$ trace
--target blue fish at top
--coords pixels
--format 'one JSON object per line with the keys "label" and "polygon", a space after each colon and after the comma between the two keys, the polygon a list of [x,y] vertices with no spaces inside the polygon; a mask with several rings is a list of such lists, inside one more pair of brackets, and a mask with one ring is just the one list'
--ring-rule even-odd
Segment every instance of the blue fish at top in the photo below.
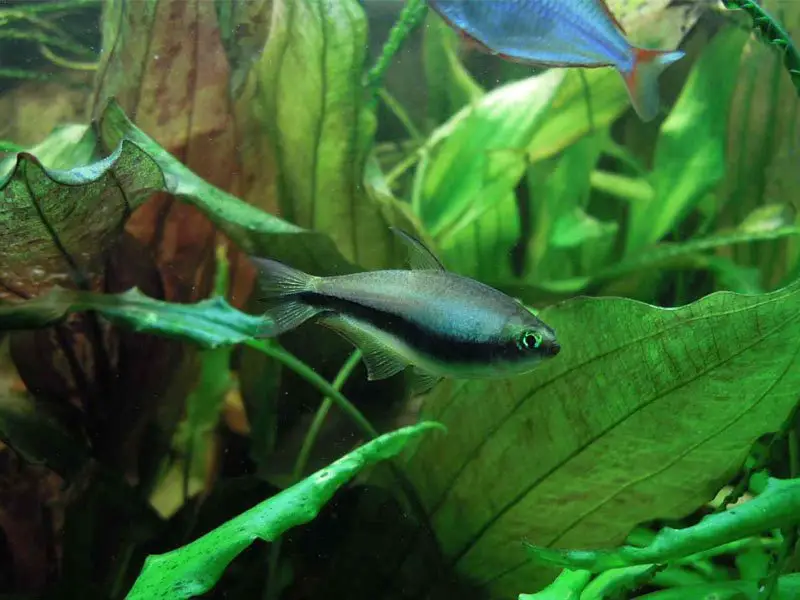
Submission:
{"label": "blue fish at top", "polygon": [[431,7],[453,28],[486,51],[511,61],[543,67],[615,67],[623,78],[634,108],[643,121],[651,120],[659,113],[660,103],[657,78],[663,70],[684,56],[684,52],[640,48],[632,45],[626,38],[624,30],[604,0],[428,0]]}

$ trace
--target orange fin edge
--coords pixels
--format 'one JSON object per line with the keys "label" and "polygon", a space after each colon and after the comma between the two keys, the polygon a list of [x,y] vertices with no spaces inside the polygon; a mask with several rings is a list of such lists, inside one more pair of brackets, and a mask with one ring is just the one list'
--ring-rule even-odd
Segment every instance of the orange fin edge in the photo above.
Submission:
{"label": "orange fin edge", "polygon": [[684,52],[678,50],[672,51],[633,47],[634,60],[633,67],[629,72],[620,71],[628,91],[633,107],[641,119],[646,122],[655,118],[660,110],[660,97],[658,79],[662,71],[684,56]]}

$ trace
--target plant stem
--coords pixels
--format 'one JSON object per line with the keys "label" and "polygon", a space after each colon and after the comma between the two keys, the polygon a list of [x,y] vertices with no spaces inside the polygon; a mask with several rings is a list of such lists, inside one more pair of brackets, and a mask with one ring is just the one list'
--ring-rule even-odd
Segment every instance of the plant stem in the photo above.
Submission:
{"label": "plant stem", "polygon": [[413,151],[396,164],[386,176],[386,184],[391,188],[401,176],[418,162],[421,158],[422,154],[418,151]]}
{"label": "plant stem", "polygon": [[[300,480],[307,465],[311,452],[328,413],[333,404],[333,400],[329,397],[325,397],[317,412],[313,421],[305,437],[295,465],[292,477],[295,482]],[[361,360],[362,356],[360,350],[355,350],[341,368],[333,382],[332,385],[335,390],[340,391],[344,384]]]}
{"label": "plant stem", "polygon": [[307,365],[290,353],[276,345],[259,339],[248,339],[244,344],[277,360],[295,372],[326,396],[331,398],[334,404],[350,417],[366,436],[370,438],[376,438],[379,434],[359,410],[346,398],[328,382]]}
{"label": "plant stem", "polygon": [[425,0],[408,0],[402,10],[399,18],[390,31],[389,38],[383,47],[381,55],[366,77],[366,86],[368,94],[367,106],[371,108],[376,104],[378,91],[382,86],[385,75],[393,59],[410,33],[422,23],[427,13],[427,4]]}
{"label": "plant stem", "polygon": [[416,126],[406,110],[399,101],[384,88],[378,89],[378,95],[387,107],[402,124],[413,141],[420,144],[424,141],[424,137]]}
{"label": "plant stem", "polygon": [[[311,451],[330,409],[333,405],[333,401],[330,396],[325,396],[305,437],[292,474],[292,482],[296,483],[300,480],[307,464]],[[264,596],[264,600],[276,600],[278,596],[278,568],[283,537],[279,537],[271,546],[268,564],[268,578]],[[332,387],[339,392],[362,357],[360,350],[355,350],[341,368],[333,382]]]}
{"label": "plant stem", "polygon": [[56,66],[67,69],[83,71],[96,71],[98,67],[98,62],[80,62],[71,60],[60,56],[55,53],[45,44],[40,44],[39,49],[43,57],[44,57]]}
{"label": "plant stem", "polygon": [[776,47],[782,52],[784,65],[790,75],[793,84],[800,97],[800,53],[788,33],[775,19],[753,0],[722,0],[725,7],[731,10],[740,9],[747,13],[753,19],[753,28],[761,34],[763,40],[768,44]]}

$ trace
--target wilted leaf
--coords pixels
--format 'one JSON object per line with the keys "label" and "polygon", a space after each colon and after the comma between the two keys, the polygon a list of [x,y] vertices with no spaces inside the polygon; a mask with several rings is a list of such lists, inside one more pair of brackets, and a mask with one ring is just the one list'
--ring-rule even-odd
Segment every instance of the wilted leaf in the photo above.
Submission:
{"label": "wilted leaf", "polygon": [[39,144],[56,128],[66,123],[74,123],[84,120],[86,111],[86,90],[82,88],[86,83],[86,74],[77,74],[73,81],[67,82],[47,81],[21,82],[5,90],[0,97],[0,113],[3,117],[0,127],[0,137],[11,140],[26,148]]}
{"label": "wilted leaf", "polygon": [[728,29],[720,32],[704,51],[694,67],[677,103],[662,126],[655,150],[654,166],[651,181],[656,193],[650,201],[633,204],[625,251],[630,255],[659,240],[673,229],[680,220],[710,191],[722,180],[726,169],[725,142],[732,96],[735,88],[739,57],[747,37],[741,30]]}
{"label": "wilted leaf", "polygon": [[[272,207],[269,197],[271,167],[267,159],[255,170],[240,157],[237,147],[243,137],[236,125],[248,126],[246,115],[234,115],[235,100],[231,98],[231,67],[223,38],[236,33],[221,30],[215,3],[178,0],[161,0],[157,2],[129,2],[115,0],[103,4],[103,47],[93,99],[93,117],[98,121],[110,98],[115,98],[141,129],[150,133],[158,143],[187,167],[214,186],[242,196],[249,196],[251,182],[259,186],[258,194],[262,206]],[[126,229],[153,252],[165,283],[166,299],[190,300],[206,297],[210,290],[214,255],[207,249],[215,247],[216,232],[211,222],[193,207],[164,194],[155,196],[133,216]],[[254,25],[253,36],[264,42],[266,30],[255,25],[257,19],[269,19],[269,6],[251,2],[248,8]],[[243,2],[230,0],[230,10],[240,9]],[[117,145],[116,140],[105,146],[108,151]]]}
{"label": "wilted leaf", "polygon": [[800,373],[796,340],[800,332],[800,283],[772,294],[753,296],[717,293],[680,309],[662,309],[630,300],[606,298],[572,300],[540,311],[541,318],[554,327],[563,346],[560,355],[529,375],[500,382],[444,381],[425,398],[423,416],[443,422],[452,433],[444,440],[423,440],[408,464],[408,471],[428,509],[443,549],[460,572],[498,598],[548,583],[548,575],[529,563],[521,544],[523,540],[545,547],[593,547],[619,544],[636,524],[650,519],[683,517],[709,499],[744,460],[752,443],[762,434],[778,430],[796,403]]}
{"label": "wilted leaf", "polygon": [[627,566],[669,562],[722,544],[762,533],[768,530],[794,526],[800,521],[800,480],[785,480],[771,479],[762,493],[754,499],[734,506],[723,512],[709,515],[696,525],[682,529],[664,528],[648,546],[642,548],[630,546],[609,550],[558,550],[528,545],[528,549],[535,560],[567,568],[597,571]]}
{"label": "wilted leaf", "polygon": [[201,347],[210,349],[236,344],[269,331],[269,323],[262,317],[252,316],[234,309],[221,296],[191,304],[168,303],[145,296],[135,288],[122,294],[97,294],[56,288],[48,294],[22,303],[0,306],[0,330],[16,330],[50,326],[62,320],[71,312],[94,311],[114,322],[131,328],[136,331],[155,334],[193,342]]}
{"label": "wilted leaf", "polygon": [[323,270],[348,269],[346,262],[337,251],[329,237],[323,233],[306,230],[260,210],[208,183],[192,172],[140,130],[134,126],[115,102],[111,100],[98,125],[101,139],[106,146],[112,147],[126,140],[130,140],[145,151],[163,171],[166,177],[166,185],[163,189],[198,208],[210,219],[240,248],[249,254],[268,256],[304,268]]}
{"label": "wilted leaf", "polygon": [[384,435],[351,452],[327,467],[231,520],[188,545],[166,554],[148,557],[142,572],[126,598],[133,600],[140,598],[149,600],[161,598],[173,600],[191,598],[212,588],[230,562],[255,540],[273,541],[288,529],[311,521],[339,488],[365,467],[398,454],[406,444],[427,431],[442,428],[437,423],[423,422]]}
{"label": "wilted leaf", "polygon": [[376,124],[375,115],[366,107],[363,77],[367,47],[367,22],[363,9],[356,0],[329,2],[322,0],[274,0],[274,13],[269,40],[258,66],[260,76],[257,97],[279,167],[279,202],[282,215],[296,225],[328,234],[347,259],[366,268],[388,267],[399,260],[401,247],[389,230],[389,225],[408,223],[404,213],[393,201],[379,202],[371,196],[365,184],[365,166],[372,143]]}
{"label": "wilted leaf", "polygon": [[696,22],[702,13],[714,8],[715,1],[711,0],[688,3],[675,3],[670,0],[608,0],[608,6],[622,23],[633,42],[649,47],[657,47],[670,48],[677,47]]}

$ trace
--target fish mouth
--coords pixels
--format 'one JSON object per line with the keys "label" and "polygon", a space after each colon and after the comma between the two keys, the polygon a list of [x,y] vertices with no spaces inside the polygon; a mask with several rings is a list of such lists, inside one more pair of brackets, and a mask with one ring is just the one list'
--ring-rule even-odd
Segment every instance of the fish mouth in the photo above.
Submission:
{"label": "fish mouth", "polygon": [[548,356],[554,357],[560,353],[561,347],[559,343],[555,341],[546,344],[545,351]]}

